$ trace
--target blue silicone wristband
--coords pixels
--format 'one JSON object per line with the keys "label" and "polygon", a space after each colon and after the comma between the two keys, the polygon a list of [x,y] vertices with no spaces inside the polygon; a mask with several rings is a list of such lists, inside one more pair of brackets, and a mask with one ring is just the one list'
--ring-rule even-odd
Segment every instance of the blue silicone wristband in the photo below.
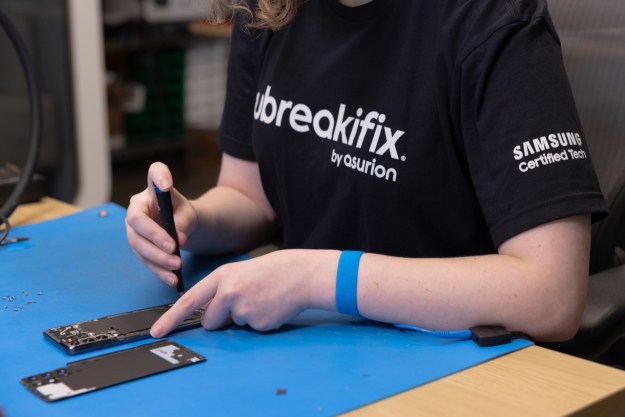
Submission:
{"label": "blue silicone wristband", "polygon": [[358,269],[360,258],[364,252],[360,251],[343,251],[340,256],[338,264],[336,280],[336,303],[337,311],[343,314],[355,315],[358,316],[359,314],[357,303],[357,289]]}

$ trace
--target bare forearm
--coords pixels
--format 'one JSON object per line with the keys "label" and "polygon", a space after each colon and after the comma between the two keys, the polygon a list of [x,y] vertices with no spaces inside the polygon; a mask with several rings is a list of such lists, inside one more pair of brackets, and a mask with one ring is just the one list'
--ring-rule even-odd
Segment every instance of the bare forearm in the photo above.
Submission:
{"label": "bare forearm", "polygon": [[559,282],[550,281],[549,277],[530,264],[506,255],[491,255],[467,258],[410,260],[369,255],[363,258],[358,288],[360,312],[366,317],[393,323],[406,323],[425,328],[443,330],[464,329],[479,324],[494,324],[501,325],[511,330],[524,332],[538,339],[560,338],[560,334],[554,334],[554,328],[566,333],[581,313],[573,301],[580,299],[584,288],[572,285],[568,288]]}
{"label": "bare forearm", "polygon": [[271,237],[274,230],[274,221],[259,209],[255,203],[247,196],[228,187],[219,186],[210,190],[200,197],[192,202],[198,216],[197,223],[183,249],[196,253],[213,254],[242,251],[247,250],[262,243]]}
{"label": "bare forearm", "polygon": [[[357,289],[359,310],[362,316],[382,322],[407,324],[434,330],[448,330],[463,329],[482,324],[497,324],[512,330],[526,333],[538,339],[567,338],[571,322],[577,321],[582,311],[575,307],[575,300],[581,299],[586,288],[573,285],[567,287],[550,281],[548,277],[521,261],[505,255],[490,255],[467,258],[429,259],[415,259],[397,258],[372,254],[364,254],[360,263]],[[327,268],[326,276],[319,281],[311,307],[335,310],[335,283],[336,265]],[[310,255],[311,259],[321,260],[325,257],[319,253]],[[559,330],[567,334],[561,336]]]}
{"label": "bare forearm", "polygon": [[[557,222],[549,225],[549,235],[559,235],[558,239],[545,238],[543,234],[532,232],[506,243],[503,248],[504,253],[471,257],[435,259],[410,259],[371,254],[364,254],[360,262],[357,291],[359,312],[365,317],[385,322],[409,324],[424,328],[440,330],[462,329],[481,324],[497,324],[514,331],[524,332],[539,340],[556,340],[572,337],[581,316],[587,285],[588,245],[588,219],[577,219],[573,227]],[[334,309],[336,262],[326,269],[314,295],[313,302],[317,308]],[[323,256],[316,254],[310,257],[323,261]],[[564,248],[561,243],[569,241],[573,245]],[[327,255],[337,257],[336,253],[329,251]]]}

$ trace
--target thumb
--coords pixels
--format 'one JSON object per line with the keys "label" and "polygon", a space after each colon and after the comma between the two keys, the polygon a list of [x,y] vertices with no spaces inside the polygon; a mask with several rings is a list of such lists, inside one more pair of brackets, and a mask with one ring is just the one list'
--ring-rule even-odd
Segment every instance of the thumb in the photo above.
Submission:
{"label": "thumb", "polygon": [[173,178],[168,166],[161,162],[155,162],[150,165],[148,172],[148,176],[147,180],[148,184],[148,188],[150,188],[154,185],[164,192],[170,191],[173,187]]}

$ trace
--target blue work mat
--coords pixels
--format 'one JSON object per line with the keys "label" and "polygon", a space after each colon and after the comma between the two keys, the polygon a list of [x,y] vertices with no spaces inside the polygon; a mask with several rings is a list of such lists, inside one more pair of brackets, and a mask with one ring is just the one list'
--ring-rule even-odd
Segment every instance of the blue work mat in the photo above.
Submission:
{"label": "blue work mat", "polygon": [[[89,393],[54,403],[44,403],[19,383],[20,378],[65,366],[66,363],[151,342],[146,340],[70,357],[43,338],[42,331],[47,328],[175,301],[178,296],[175,289],[164,285],[136,259],[126,241],[124,223],[125,209],[113,204],[107,204],[51,221],[15,228],[10,236],[27,236],[30,240],[0,248],[0,407],[8,417],[37,416],[85,416],[207,415],[216,416],[333,416],[418,386],[529,345],[528,341],[517,339],[510,344],[480,349],[469,340],[453,341],[339,314],[309,310],[278,331],[261,333],[239,326],[209,333],[200,328],[167,337],[206,357],[206,362]],[[183,252],[185,280],[189,286],[222,263],[241,260],[246,256],[219,257],[197,257]]]}

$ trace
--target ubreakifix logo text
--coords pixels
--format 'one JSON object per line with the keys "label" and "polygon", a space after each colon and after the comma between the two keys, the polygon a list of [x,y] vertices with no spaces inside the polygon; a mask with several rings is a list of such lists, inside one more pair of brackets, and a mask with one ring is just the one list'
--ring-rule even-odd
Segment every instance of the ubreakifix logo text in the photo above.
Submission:
{"label": "ubreakifix logo text", "polygon": [[363,158],[351,155],[346,148],[333,149],[330,161],[339,168],[343,167],[385,180],[397,182],[397,171],[393,168],[388,168],[378,160],[378,156],[404,162],[406,159],[405,155],[400,155],[397,148],[398,142],[404,137],[405,131],[393,129],[384,125],[387,116],[376,111],[370,111],[365,114],[363,109],[359,108],[354,112],[350,112],[346,105],[341,103],[336,109],[322,109],[315,111],[305,104],[274,98],[271,94],[271,86],[267,86],[264,93],[257,92],[254,110],[254,119],[263,123],[279,127],[288,126],[294,131],[300,133],[314,132],[319,138],[333,141],[351,147],[367,149],[371,154],[371,158]]}

